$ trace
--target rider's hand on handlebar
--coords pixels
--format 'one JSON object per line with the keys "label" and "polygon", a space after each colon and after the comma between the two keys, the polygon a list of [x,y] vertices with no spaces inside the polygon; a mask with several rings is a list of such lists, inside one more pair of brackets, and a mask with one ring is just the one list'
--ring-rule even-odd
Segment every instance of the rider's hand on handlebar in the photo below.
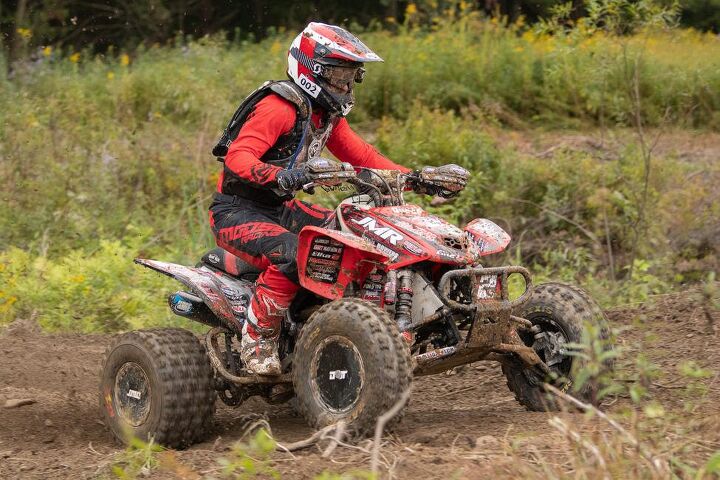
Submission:
{"label": "rider's hand on handlebar", "polygon": [[449,198],[456,195],[465,188],[470,173],[466,169],[454,164],[449,164],[438,167],[425,167],[422,169],[414,172],[414,180],[412,185],[414,192],[432,195],[437,195],[445,198]]}
{"label": "rider's hand on handlebar", "polygon": [[314,185],[324,185],[333,186],[338,185],[355,177],[355,172],[351,165],[317,157],[306,161],[302,166],[290,169],[280,171],[276,176],[278,188],[286,192],[291,192],[297,190],[304,189],[311,190]]}
{"label": "rider's hand on handlebar", "polygon": [[276,176],[276,179],[279,189],[287,192],[291,192],[302,189],[303,185],[310,183],[311,180],[306,169],[302,167],[287,169],[279,171]]}

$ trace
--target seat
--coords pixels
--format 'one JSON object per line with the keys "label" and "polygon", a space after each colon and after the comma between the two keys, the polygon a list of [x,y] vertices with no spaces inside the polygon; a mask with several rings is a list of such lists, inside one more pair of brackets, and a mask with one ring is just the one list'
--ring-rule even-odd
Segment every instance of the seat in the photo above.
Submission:
{"label": "seat", "polygon": [[250,279],[254,280],[262,271],[229,252],[217,246],[205,253],[202,257],[201,262],[206,265],[223,271],[236,277],[241,277],[245,279]]}

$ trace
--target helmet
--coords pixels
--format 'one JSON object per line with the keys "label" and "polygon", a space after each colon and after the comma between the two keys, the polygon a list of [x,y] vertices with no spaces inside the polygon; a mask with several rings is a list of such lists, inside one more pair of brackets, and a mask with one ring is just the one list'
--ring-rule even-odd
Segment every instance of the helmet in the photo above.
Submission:
{"label": "helmet", "polygon": [[347,115],[354,105],[353,84],[362,82],[364,75],[363,63],[368,62],[379,62],[384,61],[356,37],[340,27],[312,22],[293,41],[288,53],[288,76],[319,105],[332,114],[343,116]]}

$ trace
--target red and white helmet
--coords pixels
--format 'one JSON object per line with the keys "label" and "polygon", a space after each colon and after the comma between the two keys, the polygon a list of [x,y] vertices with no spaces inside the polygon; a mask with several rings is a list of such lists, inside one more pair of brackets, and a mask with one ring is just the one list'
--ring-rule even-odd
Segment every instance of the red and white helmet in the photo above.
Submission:
{"label": "red and white helmet", "polygon": [[353,84],[362,82],[364,74],[363,63],[368,62],[379,62],[384,61],[356,37],[344,29],[336,26],[312,22],[293,41],[288,53],[288,76],[323,108],[332,114],[343,116],[347,115],[354,105]]}

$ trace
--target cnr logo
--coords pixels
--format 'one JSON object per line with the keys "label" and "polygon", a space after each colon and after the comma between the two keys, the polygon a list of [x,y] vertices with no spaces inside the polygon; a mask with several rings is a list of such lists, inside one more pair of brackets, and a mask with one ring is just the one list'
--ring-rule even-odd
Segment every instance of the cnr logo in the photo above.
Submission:
{"label": "cnr logo", "polygon": [[378,227],[376,220],[370,217],[366,217],[359,220],[352,219],[351,221],[359,225],[363,226],[366,230],[387,241],[393,245],[397,245],[399,241],[405,238],[400,233],[388,227]]}

